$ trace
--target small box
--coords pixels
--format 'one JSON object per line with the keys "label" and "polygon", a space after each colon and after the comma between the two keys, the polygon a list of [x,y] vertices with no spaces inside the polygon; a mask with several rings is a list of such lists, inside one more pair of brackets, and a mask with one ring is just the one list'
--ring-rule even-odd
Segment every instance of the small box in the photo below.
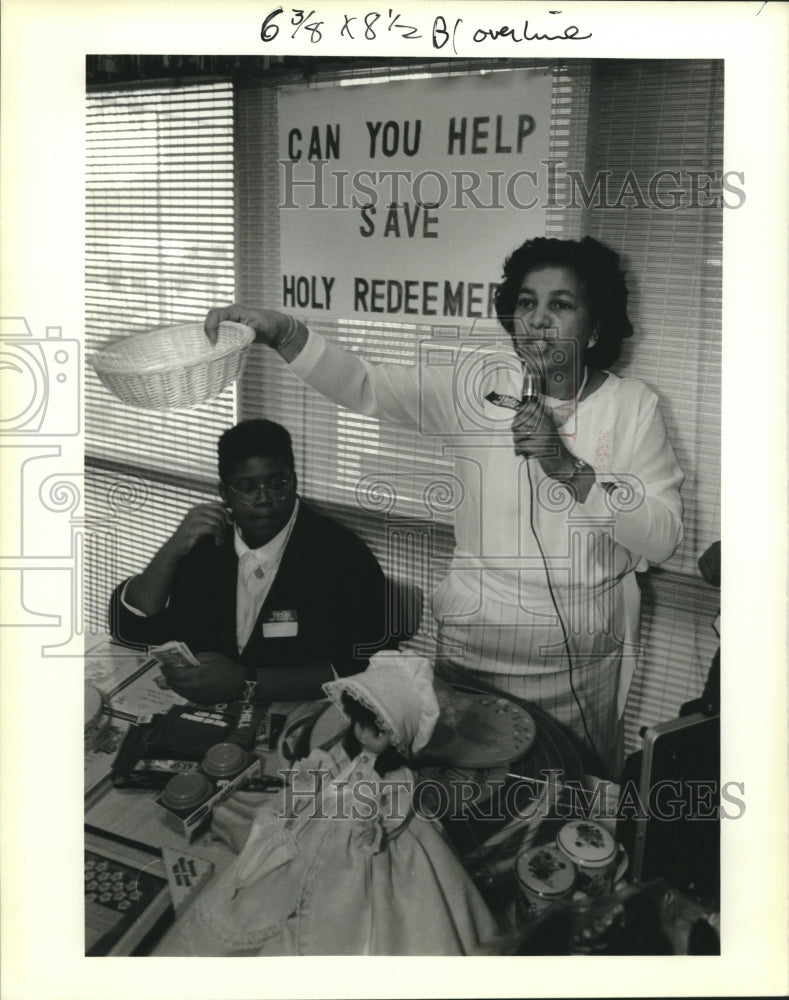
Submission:
{"label": "small box", "polygon": [[210,821],[213,809],[223,801],[232,791],[253,779],[261,775],[261,762],[260,758],[255,757],[252,763],[243,771],[231,780],[217,785],[215,793],[201,804],[192,812],[186,816],[182,816],[169,808],[161,801],[162,791],[154,798],[164,812],[167,823],[177,832],[184,836],[188,841],[192,841],[195,837],[205,829]]}

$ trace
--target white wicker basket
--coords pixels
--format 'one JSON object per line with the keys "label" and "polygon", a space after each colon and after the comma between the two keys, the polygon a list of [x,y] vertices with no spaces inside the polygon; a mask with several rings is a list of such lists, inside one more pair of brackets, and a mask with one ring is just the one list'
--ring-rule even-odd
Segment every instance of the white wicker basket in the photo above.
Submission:
{"label": "white wicker basket", "polygon": [[191,323],[148,331],[112,341],[87,358],[105,387],[122,401],[132,406],[156,410],[193,407],[217,395],[241,374],[249,348],[254,339],[254,331],[249,327],[235,322],[220,323],[217,344],[211,346],[200,323]]}

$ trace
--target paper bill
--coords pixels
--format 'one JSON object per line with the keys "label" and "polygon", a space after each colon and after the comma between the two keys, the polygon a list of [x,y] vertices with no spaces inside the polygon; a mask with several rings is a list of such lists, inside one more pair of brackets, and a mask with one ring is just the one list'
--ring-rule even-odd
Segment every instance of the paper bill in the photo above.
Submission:
{"label": "paper bill", "polygon": [[158,646],[149,647],[148,653],[157,660],[162,667],[173,668],[187,668],[199,666],[199,662],[186,644],[180,641],[171,641]]}

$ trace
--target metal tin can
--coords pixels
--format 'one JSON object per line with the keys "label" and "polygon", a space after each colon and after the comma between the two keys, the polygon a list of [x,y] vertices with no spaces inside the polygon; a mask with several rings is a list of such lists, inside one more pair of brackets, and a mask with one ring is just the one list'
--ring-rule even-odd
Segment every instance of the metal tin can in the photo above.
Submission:
{"label": "metal tin can", "polygon": [[159,800],[171,813],[180,818],[185,818],[213,795],[215,788],[208,778],[198,772],[194,771],[189,773],[178,774],[171,778],[165,786]]}
{"label": "metal tin can", "polygon": [[567,822],[557,832],[556,841],[557,849],[574,864],[578,873],[578,889],[590,896],[602,895],[612,890],[617,859],[617,844],[611,833],[598,823],[582,819]]}
{"label": "metal tin can", "polygon": [[549,845],[528,848],[517,856],[515,866],[515,874],[520,892],[516,912],[520,918],[530,919],[542,912],[555,902],[571,896],[576,886],[576,871],[574,866],[564,854],[553,847]]}
{"label": "metal tin can", "polygon": [[212,746],[205,754],[202,761],[202,770],[211,780],[221,783],[229,781],[241,774],[250,765],[250,757],[242,747],[234,743],[222,743]]}

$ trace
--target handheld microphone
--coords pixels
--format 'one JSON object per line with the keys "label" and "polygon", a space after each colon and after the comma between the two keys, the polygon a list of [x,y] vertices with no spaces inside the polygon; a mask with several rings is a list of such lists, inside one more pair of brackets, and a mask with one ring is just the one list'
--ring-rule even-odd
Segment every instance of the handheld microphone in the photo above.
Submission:
{"label": "handheld microphone", "polygon": [[542,379],[540,375],[527,370],[524,375],[520,399],[514,395],[502,394],[492,390],[484,398],[495,405],[504,407],[514,410],[518,410],[527,403],[537,400],[542,393]]}
{"label": "handheld microphone", "polygon": [[541,394],[541,380],[540,375],[526,369],[524,373],[521,397],[522,404],[537,397]]}
{"label": "handheld microphone", "polygon": [[542,391],[542,378],[538,372],[525,367],[523,378],[520,406],[522,416],[527,422],[524,426],[524,430],[527,430],[529,435],[536,432],[539,425],[541,408],[538,401]]}

